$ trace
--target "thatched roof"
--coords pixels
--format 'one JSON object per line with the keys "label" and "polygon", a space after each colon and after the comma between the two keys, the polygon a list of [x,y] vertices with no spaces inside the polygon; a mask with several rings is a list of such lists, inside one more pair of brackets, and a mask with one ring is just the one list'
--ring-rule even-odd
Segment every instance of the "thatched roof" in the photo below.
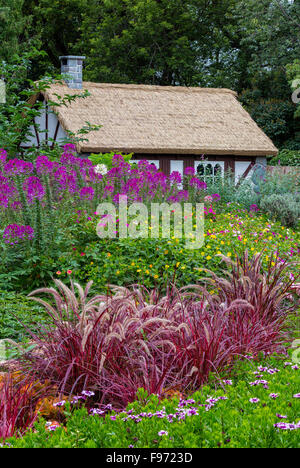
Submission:
{"label": "thatched roof", "polygon": [[[276,155],[278,151],[271,141],[257,125],[238,101],[236,92],[226,89],[172,87],[141,85],[107,84],[83,82],[83,89],[89,90],[90,96],[84,99],[78,99],[68,107],[57,108],[58,117],[63,128],[75,132],[84,126],[87,121],[92,124],[103,125],[100,130],[88,134],[88,142],[79,143],[78,150],[82,152],[105,152],[113,150],[126,152],[168,154],[204,154],[253,156]],[[55,94],[72,94],[80,92],[61,84],[53,84],[45,96],[57,101]]]}

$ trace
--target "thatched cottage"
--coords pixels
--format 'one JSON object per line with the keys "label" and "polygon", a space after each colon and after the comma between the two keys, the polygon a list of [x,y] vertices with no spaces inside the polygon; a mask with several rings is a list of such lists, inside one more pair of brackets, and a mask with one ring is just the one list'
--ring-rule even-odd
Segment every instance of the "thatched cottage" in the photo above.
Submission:
{"label": "thatched cottage", "polygon": [[[97,131],[87,134],[88,141],[79,143],[77,149],[80,154],[84,155],[114,151],[134,154],[133,160],[147,159],[168,174],[173,171],[183,172],[184,168],[192,166],[201,174],[206,173],[213,175],[231,169],[235,174],[236,180],[243,176],[248,176],[256,163],[266,164],[266,156],[276,155],[278,151],[272,142],[258,126],[239,102],[236,93],[228,89],[219,89],[192,87],[181,87],[95,83],[82,81],[82,66],[84,57],[67,56],[61,57],[62,73],[69,75],[64,84],[53,84],[47,91],[36,98],[44,101],[44,113],[37,118],[31,129],[32,136],[26,144],[38,146],[51,138],[59,142],[66,138],[66,130],[74,132],[85,126],[86,122],[103,126]],[[90,96],[84,99],[78,99],[68,106],[58,107],[53,114],[46,102],[57,99],[56,95],[77,94],[80,89],[89,90]]]}

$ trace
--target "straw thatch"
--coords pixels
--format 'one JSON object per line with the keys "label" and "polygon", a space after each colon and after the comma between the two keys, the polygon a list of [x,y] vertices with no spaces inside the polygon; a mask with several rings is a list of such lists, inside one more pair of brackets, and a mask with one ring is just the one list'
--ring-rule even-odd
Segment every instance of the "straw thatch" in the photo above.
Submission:
{"label": "straw thatch", "polygon": [[[75,132],[84,126],[87,121],[92,124],[103,125],[100,130],[88,134],[88,141],[78,144],[79,152],[105,152],[113,150],[126,152],[166,154],[202,154],[255,156],[276,155],[278,151],[271,141],[238,102],[236,93],[227,89],[173,87],[92,83],[84,82],[83,89],[89,90],[90,96],[84,99],[77,99],[68,107],[57,108],[58,117],[63,128]],[[56,101],[55,94],[78,94],[79,90],[73,90],[62,84],[53,84],[45,96]]]}

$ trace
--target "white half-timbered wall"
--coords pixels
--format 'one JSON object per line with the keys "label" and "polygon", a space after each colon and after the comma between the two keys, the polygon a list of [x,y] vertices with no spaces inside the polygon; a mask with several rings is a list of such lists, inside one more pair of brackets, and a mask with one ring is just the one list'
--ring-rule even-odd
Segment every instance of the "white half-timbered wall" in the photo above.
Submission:
{"label": "white half-timbered wall", "polygon": [[34,122],[29,128],[28,139],[27,141],[22,143],[21,147],[25,148],[34,146],[37,147],[41,146],[42,143],[45,142],[50,146],[52,146],[52,138],[59,144],[66,140],[67,136],[66,132],[62,128],[56,115],[49,107],[44,100],[40,115],[35,117]]}

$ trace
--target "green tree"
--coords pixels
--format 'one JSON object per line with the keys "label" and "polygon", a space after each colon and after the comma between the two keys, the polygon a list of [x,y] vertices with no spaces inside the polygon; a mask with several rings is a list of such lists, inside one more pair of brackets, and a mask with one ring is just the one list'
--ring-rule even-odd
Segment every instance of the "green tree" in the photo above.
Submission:
{"label": "green tree", "polygon": [[27,16],[24,16],[22,9],[23,8],[24,0],[0,0],[0,42],[1,46],[0,53],[0,61],[9,61],[14,54],[19,53],[22,46],[27,39],[26,30],[31,17]]}
{"label": "green tree", "polygon": [[89,0],[24,0],[23,13],[30,12],[33,19],[30,28],[30,32],[31,36],[38,37],[41,43],[41,49],[46,52],[48,59],[48,64],[58,69],[60,65],[59,60],[60,55],[72,54],[75,50],[77,41],[80,39],[82,33],[81,28],[83,15],[90,15]]}
{"label": "green tree", "polygon": [[292,62],[299,55],[300,29],[300,3],[288,0],[241,0],[236,3],[235,14],[239,31],[244,31],[239,39],[240,45],[240,55],[246,57],[245,70],[241,75],[247,77],[243,84],[243,90],[240,89],[242,101],[253,117],[279,148],[286,147],[292,149],[298,149],[297,136],[298,124],[294,117],[295,105],[292,101],[290,87],[286,71],[287,64]]}
{"label": "green tree", "polygon": [[228,46],[228,41],[224,36],[220,27],[229,23],[230,18],[226,16],[232,5],[233,1],[179,0],[90,0],[89,11],[84,17],[82,25],[82,39],[77,44],[77,52],[86,54],[88,58],[86,64],[86,76],[89,80],[106,82],[143,83],[165,85],[182,85],[191,86],[209,84],[212,80],[208,69],[212,67],[223,69],[222,49]]}

